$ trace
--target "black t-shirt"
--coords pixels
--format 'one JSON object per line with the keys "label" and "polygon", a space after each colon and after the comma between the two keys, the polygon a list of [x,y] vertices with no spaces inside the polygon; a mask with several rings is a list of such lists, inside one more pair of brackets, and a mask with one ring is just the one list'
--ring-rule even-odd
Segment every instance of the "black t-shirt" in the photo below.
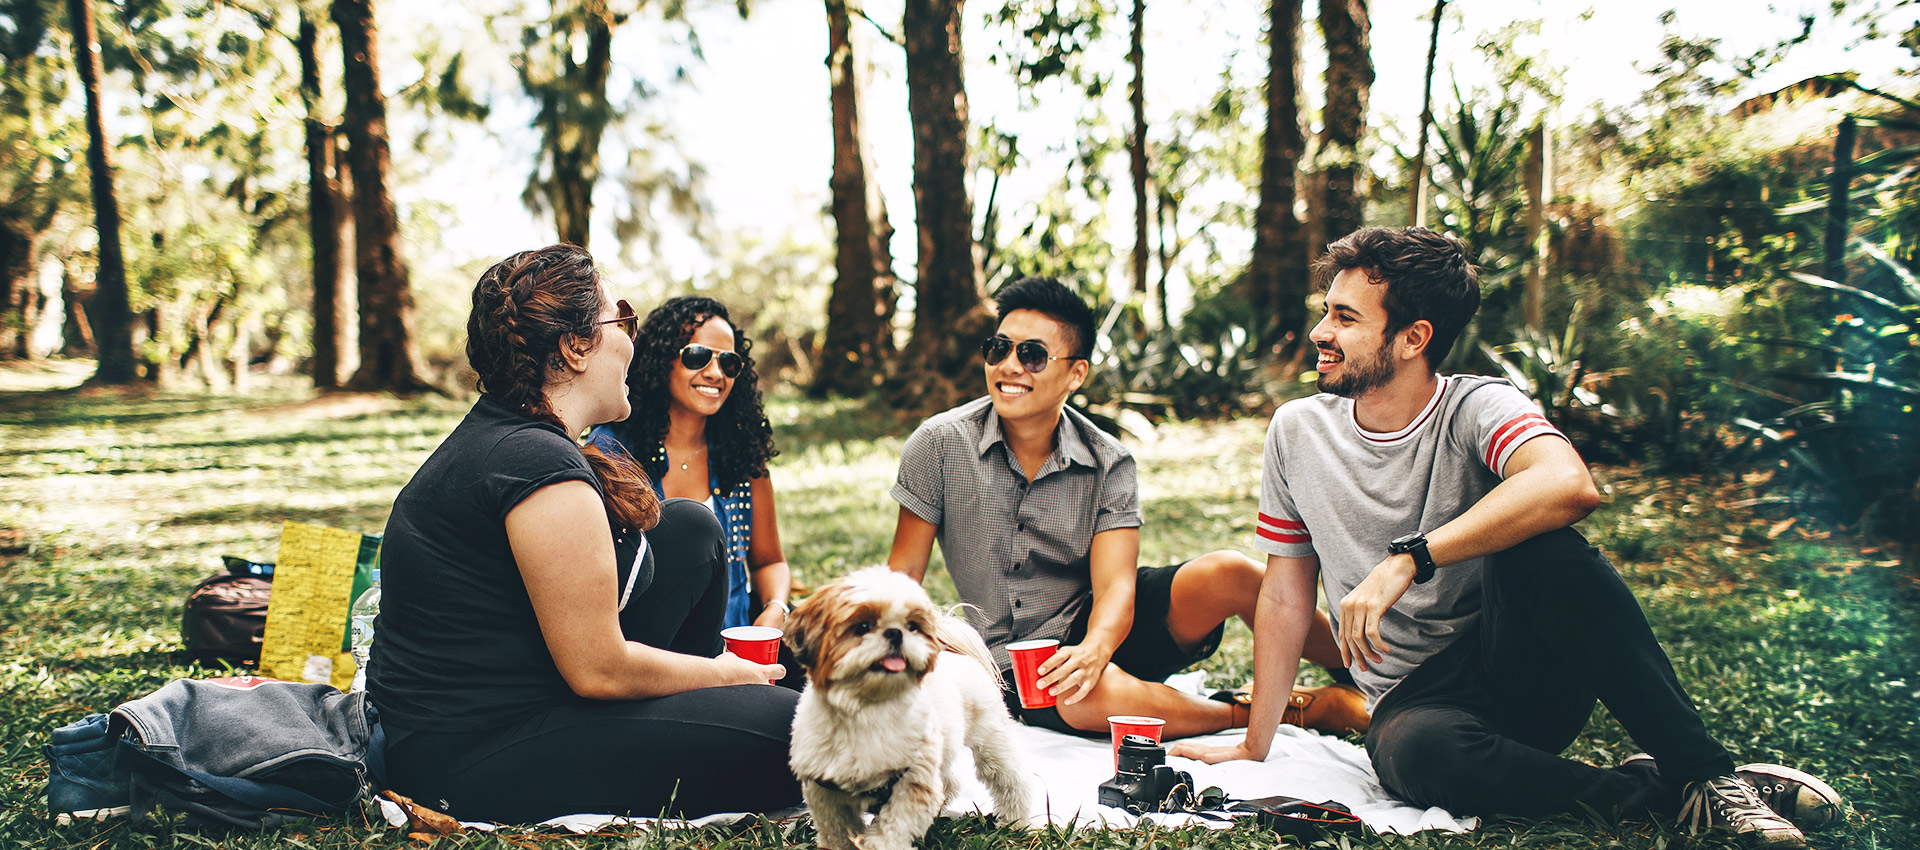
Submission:
{"label": "black t-shirt", "polygon": [[[493,730],[572,697],[550,655],[507,538],[503,519],[526,497],[546,485],[577,479],[598,486],[578,446],[559,427],[516,413],[485,394],[398,494],[382,543],[382,603],[367,687],[385,722],[403,730],[449,732]],[[641,535],[616,531],[615,552],[624,588]],[[641,575],[633,594],[642,592],[651,575]]]}

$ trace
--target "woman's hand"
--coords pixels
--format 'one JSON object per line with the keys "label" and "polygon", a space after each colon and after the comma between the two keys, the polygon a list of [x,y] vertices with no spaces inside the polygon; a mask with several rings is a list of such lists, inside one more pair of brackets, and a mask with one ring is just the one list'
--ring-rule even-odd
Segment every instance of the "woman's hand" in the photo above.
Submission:
{"label": "woman's hand", "polygon": [[724,679],[721,685],[748,684],[764,684],[784,678],[787,672],[783,664],[761,664],[743,659],[730,652],[724,652],[713,660],[721,671]]}
{"label": "woman's hand", "polygon": [[1241,760],[1263,761],[1266,754],[1254,752],[1247,741],[1244,739],[1237,743],[1220,746],[1208,746],[1189,741],[1179,741],[1172,744],[1168,751],[1169,756],[1189,758],[1211,764],[1217,764],[1228,761]]}
{"label": "woman's hand", "polygon": [[784,630],[784,625],[787,619],[788,612],[785,604],[770,604],[764,606],[759,615],[753,621],[751,625],[772,627]]}

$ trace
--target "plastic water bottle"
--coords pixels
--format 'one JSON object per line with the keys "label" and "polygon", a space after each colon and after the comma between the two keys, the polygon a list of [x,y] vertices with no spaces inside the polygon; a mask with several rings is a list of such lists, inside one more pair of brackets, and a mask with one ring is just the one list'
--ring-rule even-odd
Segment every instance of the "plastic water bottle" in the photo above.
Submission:
{"label": "plastic water bottle", "polygon": [[372,572],[372,583],[350,606],[351,652],[357,669],[350,690],[361,691],[365,689],[368,665],[375,636],[375,619],[379,612],[381,599],[380,570],[376,567]]}

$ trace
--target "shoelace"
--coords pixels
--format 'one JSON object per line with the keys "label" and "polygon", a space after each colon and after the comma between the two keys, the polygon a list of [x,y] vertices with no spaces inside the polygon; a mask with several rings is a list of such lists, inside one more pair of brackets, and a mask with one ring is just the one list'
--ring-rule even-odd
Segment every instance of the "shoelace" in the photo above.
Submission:
{"label": "shoelace", "polygon": [[1767,827],[1754,823],[1761,820],[1779,821],[1778,817],[1759,797],[1747,783],[1732,778],[1715,778],[1703,782],[1689,798],[1686,812],[1689,826],[1695,831],[1712,824],[1714,815],[1738,832],[1744,832]]}

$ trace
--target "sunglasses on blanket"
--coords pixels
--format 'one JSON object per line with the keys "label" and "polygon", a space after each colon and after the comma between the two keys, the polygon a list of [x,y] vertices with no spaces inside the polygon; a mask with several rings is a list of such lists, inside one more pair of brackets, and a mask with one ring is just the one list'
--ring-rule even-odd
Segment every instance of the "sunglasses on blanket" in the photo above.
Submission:
{"label": "sunglasses on blanket", "polygon": [[1005,335],[996,335],[983,340],[980,350],[987,365],[998,365],[1011,353],[1015,354],[1020,364],[1030,373],[1041,373],[1054,360],[1082,360],[1087,358],[1072,356],[1051,356],[1045,345],[1035,340],[1027,340],[1016,343]]}
{"label": "sunglasses on blanket", "polygon": [[717,350],[703,344],[691,343],[681,349],[679,355],[680,364],[691,371],[700,371],[717,358],[721,372],[729,379],[736,378],[745,366],[745,359],[736,352]]}

